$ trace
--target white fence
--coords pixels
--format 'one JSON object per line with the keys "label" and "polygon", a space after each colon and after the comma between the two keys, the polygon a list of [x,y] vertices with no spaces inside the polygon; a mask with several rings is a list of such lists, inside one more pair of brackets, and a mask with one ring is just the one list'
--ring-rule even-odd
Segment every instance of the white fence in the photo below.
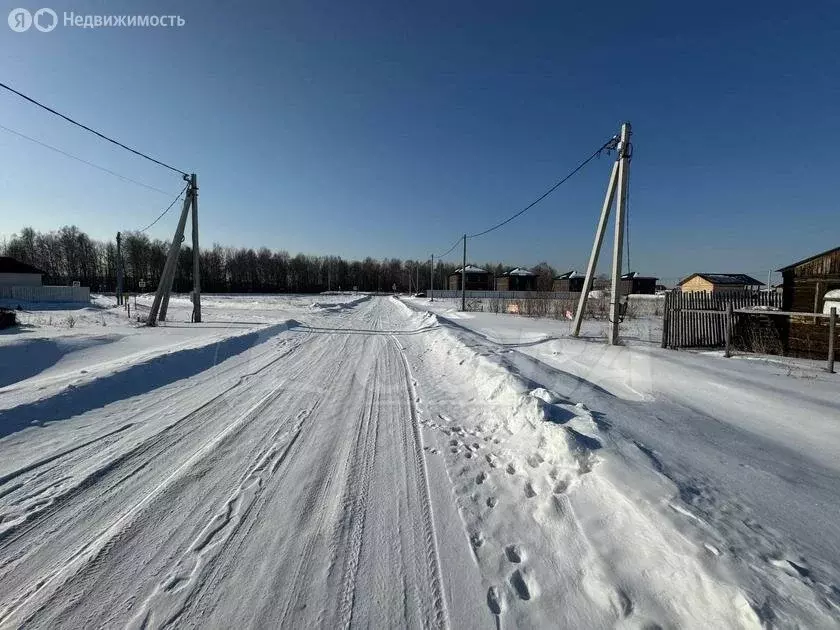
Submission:
{"label": "white fence", "polygon": [[90,302],[90,289],[86,287],[60,286],[0,286],[0,299],[15,300],[32,303],[43,302],[66,303]]}

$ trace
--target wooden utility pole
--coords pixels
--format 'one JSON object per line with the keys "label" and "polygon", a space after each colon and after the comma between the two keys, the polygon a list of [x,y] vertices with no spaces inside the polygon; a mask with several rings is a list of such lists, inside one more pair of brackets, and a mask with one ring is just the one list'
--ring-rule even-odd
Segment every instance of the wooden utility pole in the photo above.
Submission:
{"label": "wooden utility pole", "polygon": [[733,303],[729,300],[726,304],[725,326],[724,330],[725,338],[725,351],[724,355],[727,359],[731,357],[731,348],[734,316],[733,313]]}
{"label": "wooden utility pole", "polygon": [[191,208],[193,208],[193,241],[194,253],[193,258],[194,302],[197,306],[194,311],[195,321],[200,321],[200,285],[198,239],[197,198],[197,179],[194,175],[184,177],[188,182],[187,191],[181,213],[154,299],[147,321],[148,326],[156,326],[158,319],[165,321],[167,312],[169,299],[173,284],[180,248],[183,241],[187,217]]}
{"label": "wooden utility pole", "polygon": [[466,311],[465,291],[466,275],[466,245],[467,237],[464,233],[463,240],[463,261],[462,266],[461,285],[462,283],[461,294],[462,300],[461,311]]}
{"label": "wooden utility pole", "polygon": [[618,195],[616,207],[612,276],[609,345],[616,345],[619,341],[619,323],[621,316],[621,299],[622,287],[621,283],[623,246],[630,161],[632,151],[630,142],[631,128],[629,121],[622,124],[619,143],[617,148],[618,156],[618,174],[617,189]]}

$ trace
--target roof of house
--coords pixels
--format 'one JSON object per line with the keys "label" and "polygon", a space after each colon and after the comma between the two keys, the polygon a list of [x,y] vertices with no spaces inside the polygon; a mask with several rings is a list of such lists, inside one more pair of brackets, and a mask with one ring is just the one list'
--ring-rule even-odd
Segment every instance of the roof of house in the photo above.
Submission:
{"label": "roof of house", "polygon": [[637,273],[639,272],[630,272],[622,275],[621,277],[623,280],[636,279],[654,280],[658,280],[658,278],[650,276],[642,276]]}
{"label": "roof of house", "polygon": [[536,274],[524,268],[514,268],[504,273],[499,277],[510,276],[536,277]]}
{"label": "roof of house", "polygon": [[831,254],[840,250],[840,247],[836,247],[820,253],[809,257],[786,266],[777,270],[778,272],[782,272],[786,270],[790,269],[809,262],[818,258]]}
{"label": "roof of house", "polygon": [[584,275],[574,270],[570,271],[566,272],[555,277],[556,280],[567,279],[581,277]]}
{"label": "roof of house", "polygon": [[0,273],[14,273],[35,274],[44,275],[46,272],[26,263],[21,262],[14,258],[2,256],[0,259]]}
{"label": "roof of house", "polygon": [[[466,273],[475,273],[486,274],[490,272],[476,266],[470,265],[466,265]],[[457,268],[451,275],[458,274],[462,273],[462,268]]]}
{"label": "roof of house", "polygon": [[764,283],[746,274],[707,273],[694,273],[680,281],[678,284],[681,285],[693,278],[698,276],[713,284],[724,285],[737,285],[752,286],[763,285]]}

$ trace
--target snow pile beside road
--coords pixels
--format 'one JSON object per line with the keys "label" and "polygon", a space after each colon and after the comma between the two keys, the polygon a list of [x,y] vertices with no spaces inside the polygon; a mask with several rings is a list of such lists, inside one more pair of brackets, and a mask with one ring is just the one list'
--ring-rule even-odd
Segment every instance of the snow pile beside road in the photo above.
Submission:
{"label": "snow pile beside road", "polygon": [[425,351],[413,368],[426,396],[419,406],[430,455],[443,458],[486,592],[488,610],[510,627],[759,627],[759,620],[743,593],[716,566],[707,549],[686,539],[652,504],[626,495],[616,479],[647,475],[649,485],[658,485],[653,468],[628,467],[614,453],[596,415],[579,402],[567,399],[511,372],[494,355],[466,345],[450,331],[440,327],[417,341],[406,337],[406,345],[421,344]]}

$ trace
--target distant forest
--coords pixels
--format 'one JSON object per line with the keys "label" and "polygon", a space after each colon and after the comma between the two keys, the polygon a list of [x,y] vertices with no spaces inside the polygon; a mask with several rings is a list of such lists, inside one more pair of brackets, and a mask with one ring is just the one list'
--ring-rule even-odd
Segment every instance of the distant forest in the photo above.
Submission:
{"label": "distant forest", "polygon": [[[390,291],[395,284],[398,291],[428,290],[430,283],[430,261],[403,260],[392,258],[378,260],[368,257],[361,261],[349,261],[336,256],[290,255],[286,250],[274,251],[268,249],[234,248],[215,244],[209,249],[202,249],[199,255],[202,291],[213,293],[317,293],[330,290]],[[117,250],[115,241],[96,241],[74,226],[65,226],[59,230],[43,233],[26,227],[2,243],[2,254],[35,266],[45,272],[44,284],[69,285],[75,280],[97,292],[113,292],[116,286]],[[145,291],[153,290],[158,284],[169,246],[168,242],[149,238],[145,233],[125,232],[122,236],[122,254],[124,274],[124,291],[139,292],[139,280],[145,280]],[[181,247],[174,283],[175,292],[189,292],[192,287],[192,251],[187,239]],[[555,270],[545,262],[531,269],[538,273],[537,290],[550,290]],[[447,276],[461,265],[435,261],[435,289],[445,288]],[[500,263],[486,263],[480,266],[498,275],[511,268]]]}

